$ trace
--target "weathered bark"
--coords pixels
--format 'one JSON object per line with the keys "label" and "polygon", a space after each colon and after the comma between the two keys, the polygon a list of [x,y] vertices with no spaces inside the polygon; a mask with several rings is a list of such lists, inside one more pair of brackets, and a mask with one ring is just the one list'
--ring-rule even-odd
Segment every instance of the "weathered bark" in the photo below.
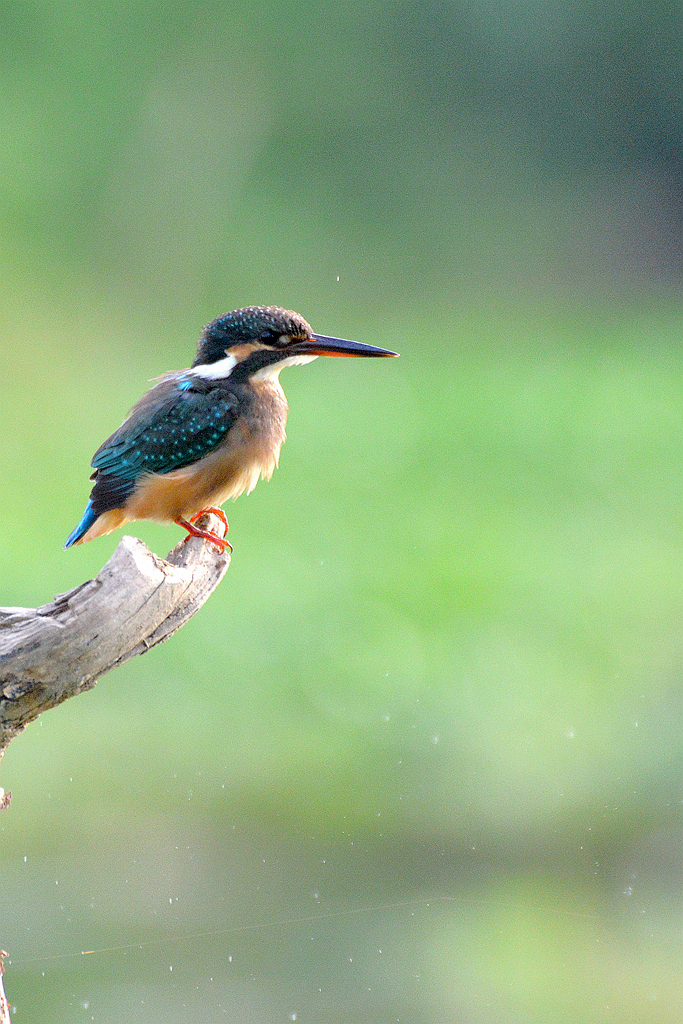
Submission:
{"label": "weathered bark", "polygon": [[[54,599],[50,604],[34,609],[0,607],[0,760],[11,740],[42,712],[94,686],[99,676],[170,637],[202,606],[228,569],[231,555],[209,541],[192,537],[178,544],[164,560],[153,554],[139,539],[125,536],[97,577]],[[201,521],[201,527],[224,537],[224,525],[212,514]]]}
{"label": "weathered bark", "polygon": [[9,955],[5,950],[0,950],[0,1024],[10,1024],[11,1018],[9,1005],[4,992],[3,980],[4,968],[3,959]]}

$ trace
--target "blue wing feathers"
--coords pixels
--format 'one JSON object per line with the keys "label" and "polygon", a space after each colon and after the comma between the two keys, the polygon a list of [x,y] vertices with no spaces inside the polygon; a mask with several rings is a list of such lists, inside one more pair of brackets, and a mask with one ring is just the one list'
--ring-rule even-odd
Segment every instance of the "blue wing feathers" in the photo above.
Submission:
{"label": "blue wing feathers", "polygon": [[233,422],[235,400],[233,395],[216,387],[209,390],[196,391],[194,385],[188,389],[186,379],[174,380],[166,379],[149,392],[133,410],[129,418],[97,451],[91,463],[98,476],[102,473],[126,479],[134,479],[144,472],[166,473],[199,460],[220,444]]}

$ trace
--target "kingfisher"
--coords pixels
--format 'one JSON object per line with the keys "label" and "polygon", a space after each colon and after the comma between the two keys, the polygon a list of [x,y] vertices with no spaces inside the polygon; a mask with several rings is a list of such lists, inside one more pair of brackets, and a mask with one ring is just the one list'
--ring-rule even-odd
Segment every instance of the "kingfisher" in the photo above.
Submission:
{"label": "kingfisher", "polygon": [[231,311],[211,321],[202,331],[191,368],[165,374],[135,405],[122,425],[99,447],[92,460],[94,485],[81,520],[65,542],[65,549],[109,533],[131,521],[145,519],[174,523],[187,531],[187,535],[207,539],[223,550],[231,545],[212,531],[200,529],[195,523],[205,512],[215,512],[228,527],[221,505],[228,499],[251,492],[260,478],[269,479],[277,465],[284,436],[288,405],[278,377],[283,367],[308,363],[318,356],[393,357],[398,353],[366,344],[314,334],[306,320],[295,312],[274,306],[251,306]]}

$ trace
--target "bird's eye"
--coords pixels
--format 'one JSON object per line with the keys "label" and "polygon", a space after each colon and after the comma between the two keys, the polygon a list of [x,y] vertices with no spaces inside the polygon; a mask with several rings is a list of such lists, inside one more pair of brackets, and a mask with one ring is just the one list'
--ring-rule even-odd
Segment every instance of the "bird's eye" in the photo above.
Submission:
{"label": "bird's eye", "polygon": [[271,345],[275,343],[279,340],[279,334],[272,330],[265,330],[259,337],[259,341],[265,344]]}

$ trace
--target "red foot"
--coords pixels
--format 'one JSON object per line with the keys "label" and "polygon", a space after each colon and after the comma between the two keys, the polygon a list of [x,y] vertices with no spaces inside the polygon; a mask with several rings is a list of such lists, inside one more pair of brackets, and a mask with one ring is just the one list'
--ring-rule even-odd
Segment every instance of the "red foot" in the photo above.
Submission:
{"label": "red foot", "polygon": [[174,520],[175,524],[187,530],[188,535],[185,539],[186,542],[190,536],[199,537],[207,540],[217,545],[222,552],[228,548],[232,554],[233,549],[231,544],[225,538],[221,538],[216,534],[210,531],[202,530],[192,524],[203,515],[207,513],[212,513],[218,516],[225,526],[227,532],[229,528],[227,518],[223,510],[215,507],[212,507],[201,511],[192,516],[189,522],[181,518]]}
{"label": "red foot", "polygon": [[211,506],[191,516],[189,521],[192,523],[196,522],[202,515],[211,513],[217,516],[223,522],[227,534],[229,527],[227,517],[223,509],[218,507]]}

